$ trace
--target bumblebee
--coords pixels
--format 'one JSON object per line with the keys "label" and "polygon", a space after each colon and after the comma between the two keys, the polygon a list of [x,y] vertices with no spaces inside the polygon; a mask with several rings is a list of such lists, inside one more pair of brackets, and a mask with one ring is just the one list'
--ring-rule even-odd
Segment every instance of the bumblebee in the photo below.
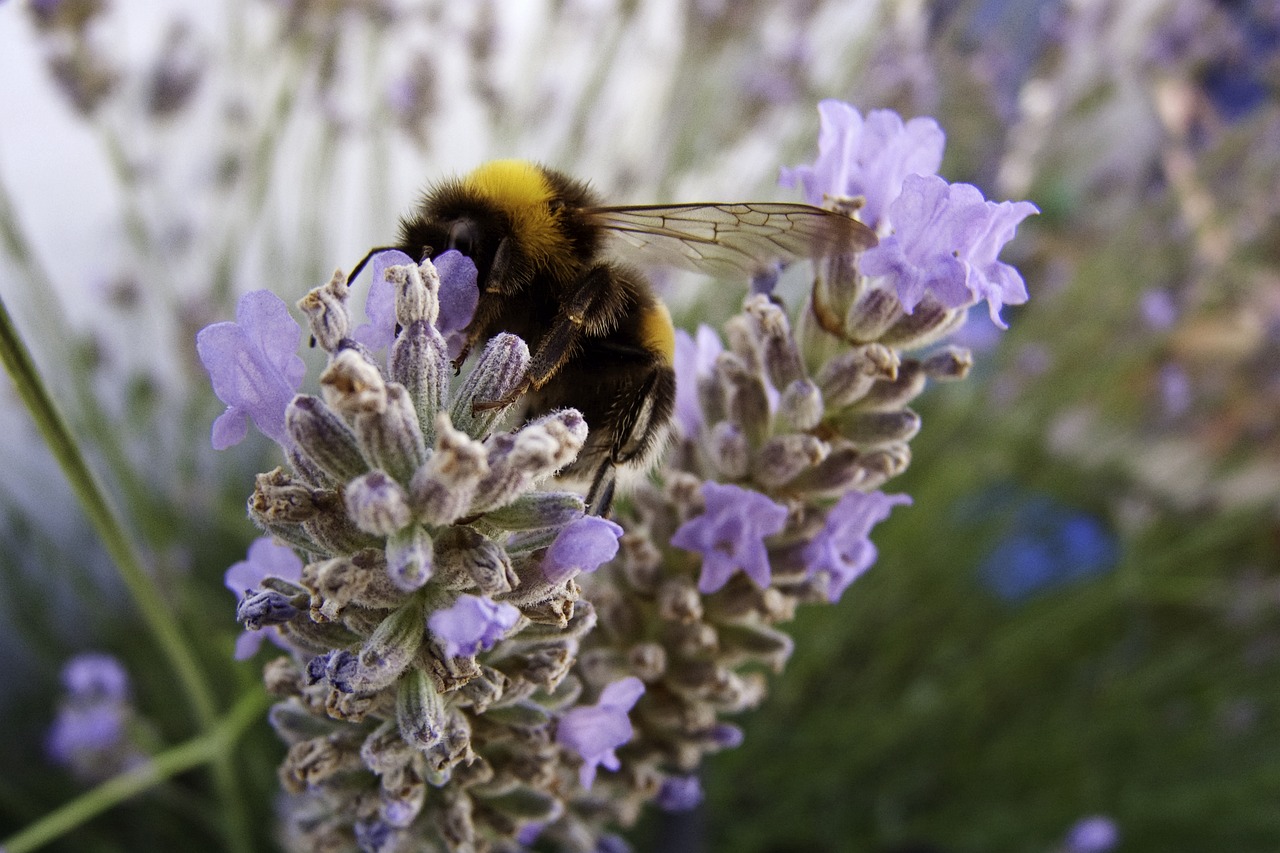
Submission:
{"label": "bumblebee", "polygon": [[674,331],[670,315],[638,270],[623,260],[676,266],[718,276],[753,274],[773,261],[849,252],[875,244],[874,232],[847,216],[804,204],[766,203],[603,206],[587,185],[549,168],[523,161],[505,160],[486,163],[466,176],[431,187],[414,210],[401,220],[397,249],[421,261],[455,248],[476,263],[480,295],[458,366],[472,348],[502,331],[518,334],[529,346],[532,358],[524,383],[508,398],[486,404],[501,407],[523,397],[530,417],[570,406],[581,411],[590,429],[586,446],[561,478],[588,483],[588,511],[608,515],[618,471],[647,471],[665,443],[675,401]]}

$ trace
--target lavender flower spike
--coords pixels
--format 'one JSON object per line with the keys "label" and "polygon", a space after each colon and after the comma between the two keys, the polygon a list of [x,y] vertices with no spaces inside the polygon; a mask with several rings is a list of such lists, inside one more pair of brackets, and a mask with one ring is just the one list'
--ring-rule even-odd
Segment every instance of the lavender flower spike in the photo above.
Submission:
{"label": "lavender flower spike", "polygon": [[606,687],[596,705],[573,708],[564,714],[559,723],[556,735],[557,742],[579,754],[584,762],[578,774],[583,787],[588,789],[592,786],[599,766],[612,770],[620,769],[620,761],[614,750],[632,739],[634,733],[627,715],[646,689],[639,678],[631,676],[615,682]]}
{"label": "lavender flower spike", "polygon": [[894,231],[862,255],[861,268],[866,275],[889,277],[905,310],[910,313],[928,293],[949,308],[961,308],[986,299],[993,323],[1007,329],[998,314],[1003,304],[1021,304],[1028,299],[1023,279],[1014,267],[996,260],[998,253],[1013,236],[1020,221],[1039,210],[1028,201],[995,203],[984,199],[979,189],[969,184],[949,184],[937,176],[910,176],[903,182],[902,193],[887,212]]}
{"label": "lavender flower spike", "polygon": [[762,589],[770,585],[771,573],[763,538],[781,531],[786,523],[787,509],[759,493],[745,488],[706,481],[702,488],[706,511],[684,523],[671,538],[671,545],[703,554],[703,566],[697,589],[704,594],[717,591],[725,585],[736,570],[741,569]]}
{"label": "lavender flower spike", "polygon": [[819,105],[820,118],[819,155],[814,164],[781,169],[780,185],[787,186],[801,185],[809,203],[821,205],[825,196],[853,198],[861,196],[865,201],[857,214],[861,220],[878,230],[887,209],[897,197],[907,175],[934,175],[941,164],[946,135],[932,118],[914,118],[904,123],[899,115],[889,110],[873,110],[864,119],[854,106],[835,100],[824,100]]}
{"label": "lavender flower spike", "polygon": [[512,628],[520,617],[520,610],[508,603],[496,603],[486,597],[462,594],[451,607],[436,611],[428,619],[428,628],[444,645],[446,655],[450,657],[465,657],[493,647],[507,630]]}
{"label": "lavender flower spike", "polygon": [[572,522],[562,530],[547,551],[542,564],[543,575],[552,583],[558,583],[579,572],[593,573],[599,566],[612,560],[618,552],[618,541],[623,533],[623,528],[614,522],[597,516],[585,516]]}
{"label": "lavender flower spike", "polygon": [[853,491],[845,494],[828,513],[824,527],[805,548],[804,557],[810,576],[826,575],[828,579],[828,601],[836,602],[848,586],[874,563],[878,555],[877,549],[869,538],[871,527],[887,518],[893,506],[912,503],[910,497],[904,494],[887,495],[879,491],[868,493]]}
{"label": "lavender flower spike", "polygon": [[285,410],[303,381],[306,365],[296,354],[302,331],[280,298],[265,289],[244,294],[238,303],[236,321],[215,323],[197,333],[196,344],[199,357],[209,374],[215,393],[229,408],[215,420],[212,429],[212,445],[220,450],[238,443],[246,437],[248,419],[252,419],[259,430],[283,446],[288,443],[285,427]]}

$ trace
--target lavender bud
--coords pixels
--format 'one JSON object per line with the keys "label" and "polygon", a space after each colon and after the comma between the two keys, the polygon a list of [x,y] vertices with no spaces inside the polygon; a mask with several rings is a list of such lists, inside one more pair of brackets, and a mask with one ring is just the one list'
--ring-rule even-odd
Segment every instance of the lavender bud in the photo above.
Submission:
{"label": "lavender bud", "polygon": [[968,348],[949,346],[925,358],[922,365],[925,374],[936,380],[956,380],[965,379],[973,365],[972,353]]}
{"label": "lavender bud", "polygon": [[676,657],[683,660],[704,659],[718,652],[718,635],[716,629],[704,622],[694,621],[683,623],[674,623],[664,626],[663,641],[674,652]]}
{"label": "lavender bud", "polygon": [[307,564],[303,570],[301,583],[310,593],[310,617],[315,622],[333,621],[339,618],[350,603],[365,608],[386,608],[398,603],[404,592],[393,586],[387,573],[385,560],[381,551],[371,550],[357,554],[351,558],[338,558]]}
{"label": "lavender bud", "polygon": [[891,326],[904,317],[901,303],[895,294],[888,290],[873,288],[868,290],[850,307],[843,324],[846,339],[854,343],[861,343],[879,340],[883,343],[882,337]]}
{"label": "lavender bud", "polygon": [[906,442],[916,434],[920,427],[920,417],[909,408],[893,411],[856,411],[843,414],[837,421],[837,428],[841,434],[861,447],[872,447]]}
{"label": "lavender bud", "polygon": [[632,672],[643,681],[647,683],[654,683],[664,675],[667,667],[667,656],[665,648],[660,644],[653,642],[645,642],[633,646],[628,653],[628,659]]}
{"label": "lavender bud", "polygon": [[454,527],[442,532],[437,546],[436,573],[438,582],[446,589],[465,590],[478,586],[483,594],[491,596],[510,591],[519,581],[507,552],[496,542],[467,527]]}
{"label": "lavender bud", "polygon": [[747,663],[760,663],[769,667],[776,673],[780,673],[794,650],[794,641],[789,635],[768,626],[749,624],[720,625],[718,631],[721,652],[720,661],[724,664],[735,667]]}
{"label": "lavender bud", "polygon": [[662,552],[647,535],[628,531],[620,539],[621,564],[625,578],[632,588],[644,594],[651,593],[654,589],[659,578],[662,558]]}
{"label": "lavender bud", "polygon": [[283,787],[291,793],[300,793],[340,774],[361,769],[359,754],[325,736],[297,743],[290,748],[280,769],[280,777]]}
{"label": "lavender bud", "polygon": [[425,625],[423,609],[419,602],[413,601],[386,617],[359,651],[357,672],[351,683],[358,692],[372,692],[392,684],[409,665],[416,655],[425,635]]}
{"label": "lavender bud", "polygon": [[248,629],[255,631],[267,626],[290,622],[298,616],[302,601],[291,601],[288,596],[273,590],[264,590],[246,596],[237,607],[236,619]]}
{"label": "lavender bud", "polygon": [[336,270],[328,283],[310,291],[297,303],[297,307],[308,317],[312,335],[324,351],[334,354],[344,339],[349,338],[350,316],[345,303],[349,294],[346,282],[346,275],[340,270]]}
{"label": "lavender bud", "polygon": [[450,524],[467,513],[480,481],[490,472],[485,446],[460,431],[453,429],[446,413],[440,412],[435,421],[436,441],[434,451],[423,466],[413,476],[410,487],[414,509],[426,523],[437,525]]}
{"label": "lavender bud", "polygon": [[807,378],[793,382],[784,389],[779,405],[779,413],[792,428],[798,431],[805,431],[815,428],[821,420],[824,413],[824,403],[821,392],[815,383]]}
{"label": "lavender bud", "polygon": [[747,298],[743,311],[752,323],[754,333],[759,345],[764,368],[770,380],[776,388],[784,388],[795,382],[805,379],[803,364],[785,311],[762,294]]}
{"label": "lavender bud", "polygon": [[363,550],[381,547],[383,538],[361,530],[346,513],[344,502],[336,494],[322,495],[319,512],[303,524],[303,528],[313,541],[312,551],[322,550],[333,556],[354,554]]}
{"label": "lavender bud", "polygon": [[278,467],[271,471],[256,475],[254,491],[249,501],[249,510],[251,517],[265,524],[290,523],[301,523],[311,519],[319,513],[326,498],[332,499],[334,493],[314,489],[293,479],[282,468]]}
{"label": "lavender bud", "polygon": [[427,530],[420,525],[415,524],[388,538],[386,549],[387,575],[395,587],[404,592],[410,592],[421,587],[433,576],[433,542]]}
{"label": "lavender bud", "polygon": [[397,695],[396,716],[399,732],[404,741],[420,749],[429,748],[440,742],[447,724],[447,711],[443,700],[432,680],[420,669],[411,669],[400,681]]}
{"label": "lavender bud", "polygon": [[362,455],[354,435],[344,422],[318,398],[310,395],[297,395],[286,410],[286,430],[303,456],[336,482],[344,483],[368,470],[368,465]]}
{"label": "lavender bud", "polygon": [[854,256],[840,254],[827,257],[818,267],[813,289],[812,308],[822,327],[833,334],[837,334],[842,325],[841,321],[858,295],[861,281]]}
{"label": "lavender bud", "polygon": [[478,484],[476,498],[471,508],[472,513],[485,512],[506,505],[574,460],[585,442],[588,427],[576,409],[565,409],[531,422],[512,435],[493,436],[487,441],[489,472]]}
{"label": "lavender bud", "polygon": [[351,518],[361,530],[375,536],[384,537],[392,535],[408,525],[412,517],[406,491],[384,471],[375,470],[354,479],[347,487],[344,497],[346,509]]}
{"label": "lavender bud", "polygon": [[350,348],[345,348],[335,354],[320,377],[321,391],[324,402],[335,411],[351,420],[358,413],[381,413],[386,407],[386,383],[376,365],[358,351]]}
{"label": "lavender bud", "polygon": [[493,705],[502,699],[507,687],[510,683],[510,679],[500,671],[482,664],[480,668],[480,674],[462,686],[461,693],[471,705],[473,712],[477,714],[483,714]]}
{"label": "lavender bud", "polygon": [[506,794],[484,799],[485,809],[492,809],[507,817],[513,826],[530,821],[549,822],[559,817],[563,811],[563,807],[559,800],[552,795],[522,786]]}
{"label": "lavender bud", "polygon": [[715,370],[719,380],[726,387],[727,403],[727,418],[741,428],[752,446],[756,446],[766,433],[769,419],[769,406],[764,384],[760,375],[750,371],[741,359],[730,353],[721,353],[717,358]]}
{"label": "lavender bud", "polygon": [[832,447],[830,453],[817,465],[801,473],[788,483],[789,490],[817,497],[838,496],[861,483],[864,473],[860,466],[862,456],[856,448],[845,442]]}
{"label": "lavender bud", "polygon": [[474,438],[481,438],[491,430],[494,424],[511,404],[488,408],[484,406],[506,399],[520,388],[525,378],[530,360],[530,354],[526,343],[515,335],[500,333],[492,338],[486,346],[477,364],[465,381],[450,411],[451,422],[459,429]]}
{"label": "lavender bud", "polygon": [[659,618],[668,621],[680,623],[691,623],[700,620],[703,614],[701,597],[694,585],[686,579],[670,578],[662,583],[657,593],[657,605]]}
{"label": "lavender bud", "polygon": [[414,473],[426,458],[425,444],[417,416],[407,391],[398,382],[385,385],[384,407],[379,411],[357,413],[354,420],[355,434],[364,455],[373,466],[385,470],[400,483],[408,484]]}
{"label": "lavender bud", "polygon": [[817,381],[829,407],[842,408],[860,399],[878,378],[892,380],[897,376],[899,360],[896,352],[878,343],[871,343],[853,349],[836,356],[824,364],[817,374]]}
{"label": "lavender bud", "polygon": [[380,781],[380,813],[383,821],[391,827],[406,828],[418,817],[424,805],[426,796],[426,785],[424,780],[411,763],[382,774]]}
{"label": "lavender bud", "polygon": [[911,458],[910,447],[904,443],[894,443],[866,454],[859,462],[859,468],[863,476],[859,486],[864,490],[871,490],[877,488],[886,481],[901,474],[908,467]]}
{"label": "lavender bud", "polygon": [[812,435],[796,433],[790,433],[770,438],[760,449],[754,460],[752,474],[759,483],[768,487],[778,487],[786,483],[803,471],[820,463],[830,452],[829,445]]}
{"label": "lavender bud", "polygon": [[438,297],[440,282],[439,276],[430,261],[424,261],[421,265],[405,264],[388,267],[385,278],[396,288],[396,318],[401,327],[407,327],[418,320],[434,326],[438,317],[439,309]]}
{"label": "lavender bud", "polygon": [[894,324],[879,337],[880,342],[893,347],[906,350],[918,348],[937,340],[953,331],[964,322],[966,315],[965,310],[948,308],[932,297],[926,296],[914,309],[913,313],[901,316]]}
{"label": "lavender bud", "polygon": [[336,724],[331,721],[317,718],[295,699],[291,699],[273,704],[268,713],[268,722],[279,737],[290,745],[314,738],[322,738],[334,732]]}
{"label": "lavender bud", "polygon": [[521,496],[505,506],[484,514],[484,522],[504,530],[536,530],[562,526],[582,517],[585,511],[585,502],[580,494],[569,492],[538,492]]}
{"label": "lavender bud", "polygon": [[858,408],[872,410],[900,409],[921,393],[925,387],[926,377],[919,362],[913,359],[901,362],[896,379],[876,381],[873,385],[857,404]]}
{"label": "lavender bud", "polygon": [[447,344],[437,329],[426,321],[416,321],[404,328],[393,344],[389,361],[389,371],[392,380],[404,386],[415,409],[420,427],[427,442],[434,441],[434,417],[447,403],[452,372],[447,354]]}
{"label": "lavender bud", "polygon": [[722,420],[711,431],[707,446],[707,450],[712,464],[724,480],[739,480],[747,474],[750,461],[750,450],[745,437],[738,425]]}

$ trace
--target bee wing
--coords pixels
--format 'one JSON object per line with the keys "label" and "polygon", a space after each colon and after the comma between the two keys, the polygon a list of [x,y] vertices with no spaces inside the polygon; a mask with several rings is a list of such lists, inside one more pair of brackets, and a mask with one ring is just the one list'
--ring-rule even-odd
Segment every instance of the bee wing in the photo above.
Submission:
{"label": "bee wing", "polygon": [[749,202],[596,207],[583,211],[591,221],[614,236],[612,248],[625,259],[641,264],[661,264],[716,276],[754,275],[774,262],[820,257],[865,249],[877,243],[873,230],[848,216],[805,204]]}

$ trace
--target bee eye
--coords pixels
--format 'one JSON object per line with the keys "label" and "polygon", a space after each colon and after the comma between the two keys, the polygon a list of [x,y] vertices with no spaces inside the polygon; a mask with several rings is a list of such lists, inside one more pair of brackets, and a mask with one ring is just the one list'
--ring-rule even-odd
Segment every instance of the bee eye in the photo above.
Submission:
{"label": "bee eye", "polygon": [[474,225],[471,221],[465,219],[454,222],[450,228],[446,249],[455,249],[465,256],[472,257],[476,242],[476,235]]}

